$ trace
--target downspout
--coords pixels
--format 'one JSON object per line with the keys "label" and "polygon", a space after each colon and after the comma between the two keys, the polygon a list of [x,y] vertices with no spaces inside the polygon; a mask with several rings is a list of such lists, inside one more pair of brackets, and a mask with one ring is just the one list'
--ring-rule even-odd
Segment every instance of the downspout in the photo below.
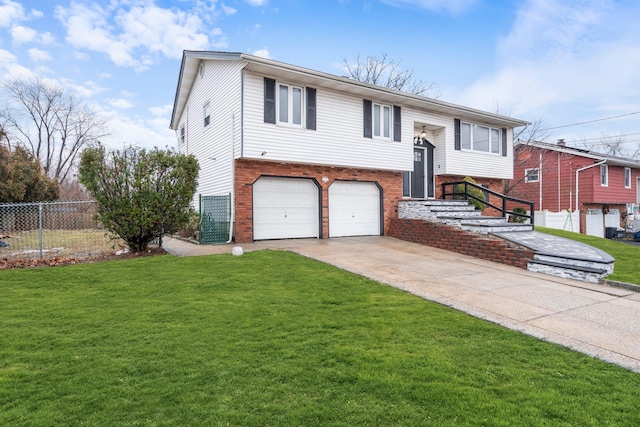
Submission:
{"label": "downspout", "polygon": [[576,170],[576,184],[575,199],[576,203],[575,206],[575,210],[579,210],[579,203],[578,205],[579,199],[579,172],[606,163],[606,159],[603,160],[597,163],[590,165],[584,167]]}
{"label": "downspout", "polygon": [[231,211],[230,216],[229,237],[226,243],[231,243],[233,238],[233,234],[235,211],[235,206],[234,202],[235,196],[235,175],[234,154],[235,132],[235,122],[234,124],[235,115],[233,112],[231,115],[231,160],[231,181],[230,204]]}
{"label": "downspout", "polygon": [[542,188],[543,182],[543,181],[542,160],[543,156],[540,152],[539,159],[539,170],[538,168],[539,174],[539,210],[542,211],[543,209],[543,186]]}
{"label": "downspout", "polygon": [[558,151],[557,166],[557,180],[558,202],[558,206],[557,211],[560,212],[561,210],[561,177],[560,158],[560,154]]}

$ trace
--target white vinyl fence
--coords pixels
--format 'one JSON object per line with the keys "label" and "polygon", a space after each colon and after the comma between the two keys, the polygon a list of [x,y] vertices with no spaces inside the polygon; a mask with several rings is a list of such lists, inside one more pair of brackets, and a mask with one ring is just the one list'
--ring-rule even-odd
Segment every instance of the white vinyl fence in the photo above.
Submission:
{"label": "white vinyl fence", "polygon": [[580,211],[568,212],[570,211],[565,210],[558,212],[551,212],[547,210],[535,211],[534,216],[535,225],[543,227],[551,228],[576,232],[580,233]]}

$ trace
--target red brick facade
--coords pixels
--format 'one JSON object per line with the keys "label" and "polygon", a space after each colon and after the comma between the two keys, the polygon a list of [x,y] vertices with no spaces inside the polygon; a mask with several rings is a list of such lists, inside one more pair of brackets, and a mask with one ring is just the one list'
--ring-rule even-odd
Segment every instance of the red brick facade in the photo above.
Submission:
{"label": "red brick facade", "polygon": [[[328,191],[330,185],[337,180],[376,182],[382,190],[383,212],[383,233],[387,234],[391,219],[397,218],[398,203],[402,196],[402,172],[321,166],[246,160],[235,160],[235,242],[243,243],[253,241],[253,183],[262,176],[283,177],[293,177],[313,179],[320,187],[322,204],[321,209],[322,221],[321,238],[329,238]],[[323,177],[328,178],[327,182],[323,182]]]}
{"label": "red brick facade", "polygon": [[501,239],[485,235],[470,233],[456,227],[422,220],[406,219],[393,219],[390,225],[389,235],[399,239],[455,252],[470,256],[526,269],[528,260],[533,259],[534,251],[530,249],[514,245]]}

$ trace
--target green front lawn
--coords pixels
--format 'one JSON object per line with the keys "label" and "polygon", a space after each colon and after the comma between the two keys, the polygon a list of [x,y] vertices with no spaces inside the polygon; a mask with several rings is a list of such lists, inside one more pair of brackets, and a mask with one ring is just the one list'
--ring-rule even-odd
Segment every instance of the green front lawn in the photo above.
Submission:
{"label": "green front lawn", "polygon": [[555,229],[536,226],[534,230],[570,239],[590,245],[599,249],[611,255],[615,260],[614,273],[606,278],[611,280],[640,285],[640,247],[614,240],[596,237],[573,232]]}
{"label": "green front lawn", "polygon": [[398,290],[291,253],[261,250],[236,257],[228,255],[182,258],[163,256],[64,267],[0,271],[0,426],[98,425],[103,426],[164,425],[168,426],[235,425],[267,426],[444,425],[498,426],[571,425],[577,426],[638,425],[636,390],[640,389],[640,375],[586,356],[480,320]]}

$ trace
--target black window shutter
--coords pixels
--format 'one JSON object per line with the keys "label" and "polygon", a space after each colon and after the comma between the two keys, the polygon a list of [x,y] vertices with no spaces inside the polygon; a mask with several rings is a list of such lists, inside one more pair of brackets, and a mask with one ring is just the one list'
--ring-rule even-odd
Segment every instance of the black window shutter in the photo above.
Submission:
{"label": "black window shutter", "polygon": [[461,127],[460,119],[454,119],[454,149],[457,150],[461,150],[461,133],[460,129]]}
{"label": "black window shutter", "polygon": [[506,128],[502,128],[501,130],[502,136],[502,156],[505,157],[507,156],[507,146],[508,148],[507,141],[507,132]]}
{"label": "black window shutter", "polygon": [[264,122],[269,123],[276,124],[276,101],[275,97],[276,91],[276,86],[275,81],[276,80],[264,77]]}
{"label": "black window shutter", "polygon": [[306,108],[306,128],[312,130],[316,130],[316,89],[307,87],[306,90],[307,105]]}
{"label": "black window shutter", "polygon": [[363,116],[364,138],[372,138],[372,100],[363,100]]}
{"label": "black window shutter", "polygon": [[393,109],[393,140],[396,142],[401,142],[401,107],[399,106],[395,106],[394,104]]}

